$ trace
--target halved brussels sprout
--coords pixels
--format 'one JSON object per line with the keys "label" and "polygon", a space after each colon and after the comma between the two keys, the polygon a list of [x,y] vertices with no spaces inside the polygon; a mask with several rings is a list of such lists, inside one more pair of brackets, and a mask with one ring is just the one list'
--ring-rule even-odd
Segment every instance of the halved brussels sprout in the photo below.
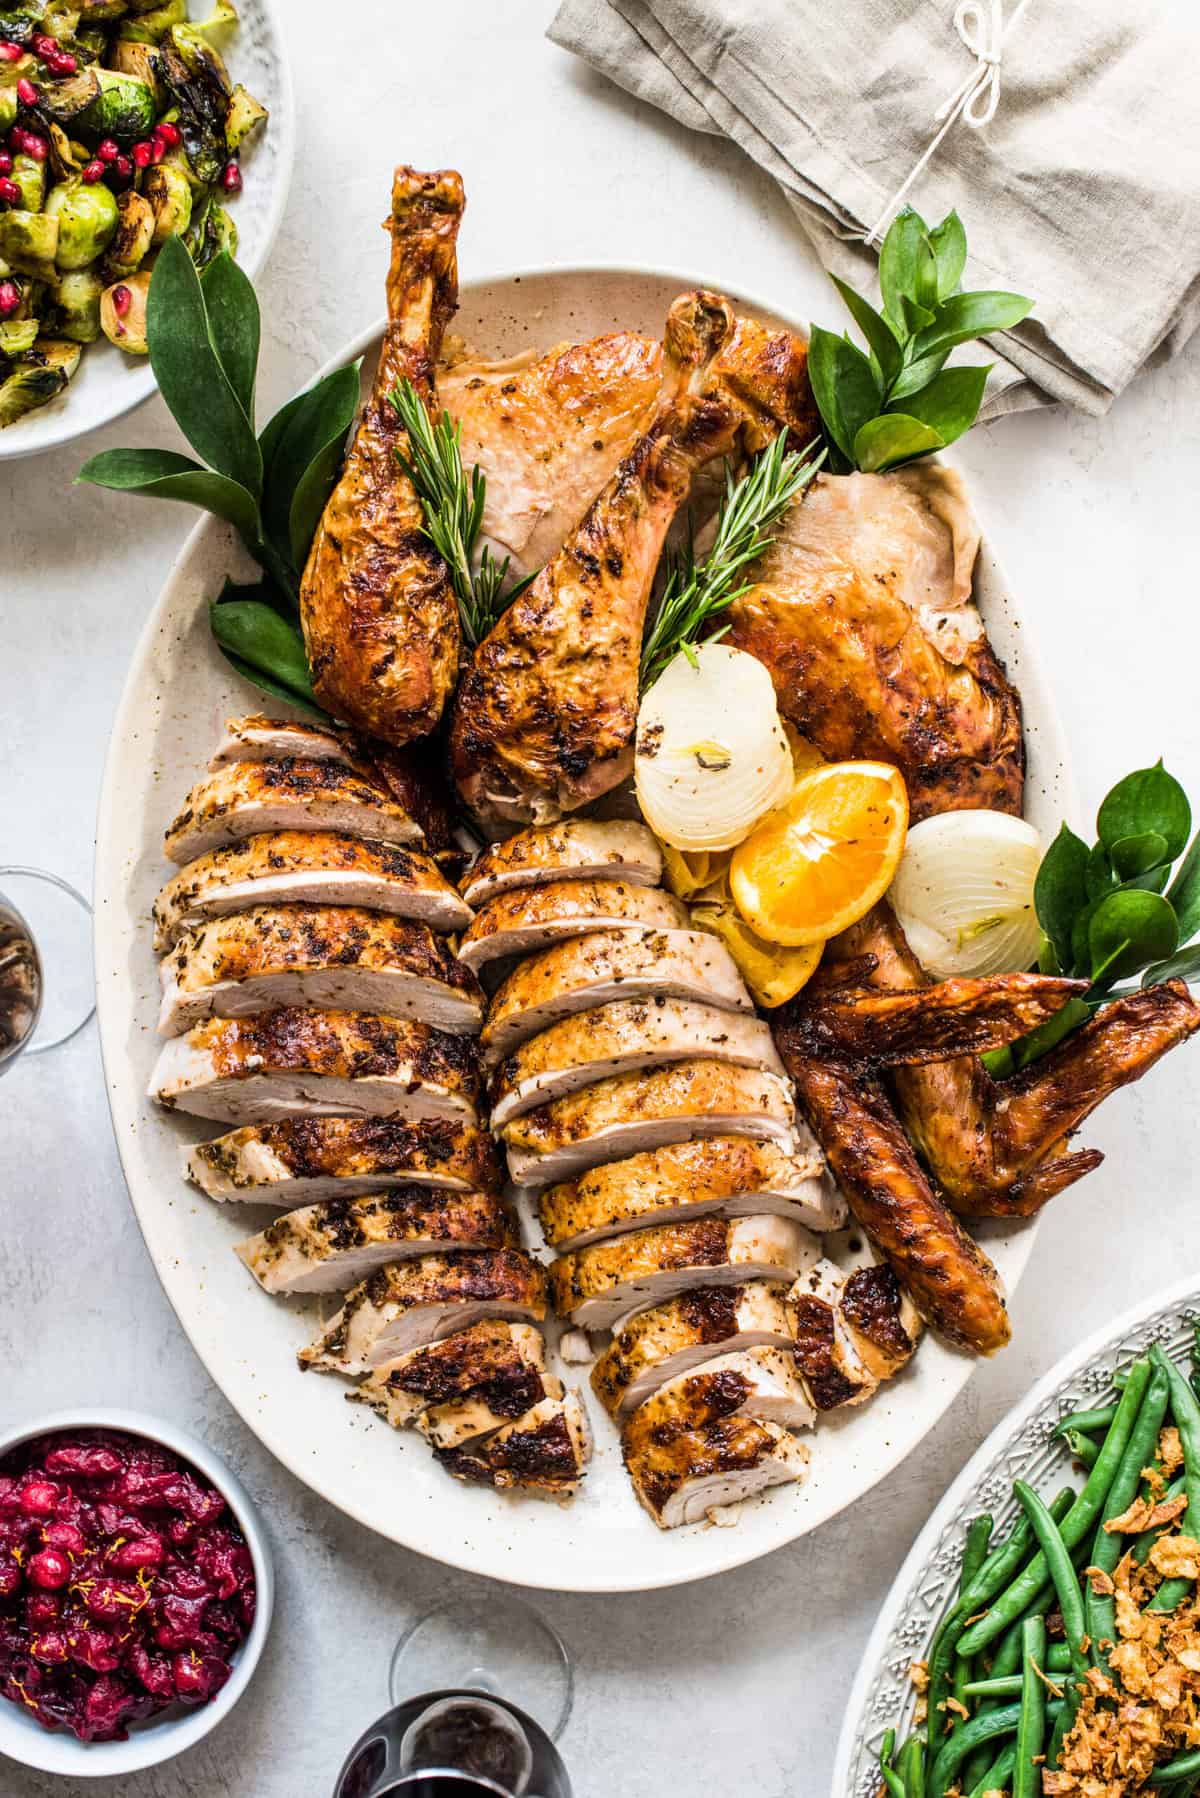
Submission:
{"label": "halved brussels sprout", "polygon": [[103,272],[107,280],[112,281],[127,277],[135,273],[149,252],[153,241],[155,218],[153,206],[142,195],[131,189],[120,196],[118,203],[118,225],[105,259]]}
{"label": "halved brussels sprout", "polygon": [[166,4],[157,4],[148,10],[142,10],[138,16],[125,18],[118,29],[118,38],[123,41],[134,41],[154,45],[159,44],[172,26],[187,22],[187,0],[166,0]]}
{"label": "halved brussels sprout", "polygon": [[47,183],[45,163],[23,153],[14,154],[10,179],[20,188],[21,196],[19,204],[24,210],[34,213],[40,212],[45,202]]}
{"label": "halved brussels sprout", "polygon": [[85,28],[98,22],[116,19],[122,17],[128,9],[126,0],[76,0],[81,24]]}
{"label": "halved brussels sprout", "polygon": [[239,83],[234,89],[225,120],[226,149],[232,154],[250,133],[268,118],[268,110]]}
{"label": "halved brussels sprout", "polygon": [[118,203],[111,190],[102,182],[86,184],[77,177],[54,186],[45,202],[45,215],[57,220],[59,229],[55,259],[58,269],[68,271],[86,268],[104,252],[115,235],[119,219]]}
{"label": "halved brussels sprout", "polygon": [[76,370],[81,354],[80,344],[39,337],[0,387],[0,428],[7,426],[46,403],[61,393]]}
{"label": "halved brussels sprout", "polygon": [[182,24],[173,27],[170,33],[171,44],[195,77],[204,79],[220,87],[227,98],[232,93],[232,84],[222,57],[197,26]]}
{"label": "halved brussels sprout", "polygon": [[64,127],[83,121],[89,109],[97,100],[100,90],[98,72],[89,66],[73,76],[47,84],[40,98],[41,110],[54,122]]}
{"label": "halved brussels sprout", "polygon": [[104,290],[100,302],[100,322],[104,333],[113,344],[131,354],[148,354],[145,317],[152,270],[144,269],[125,281],[115,283]]}
{"label": "halved brussels sprout", "polygon": [[155,90],[148,82],[120,71],[97,68],[92,71],[99,84],[99,92],[81,123],[102,137],[111,136],[119,142],[132,142],[149,134],[155,121],[156,111]]}
{"label": "halved brussels sprout", "polygon": [[103,282],[94,271],[88,269],[67,273],[61,276],[53,291],[54,310],[54,329],[60,337],[79,343],[94,342],[101,334],[100,311]]}
{"label": "halved brussels sprout", "polygon": [[51,281],[56,277],[55,262],[59,233],[59,219],[46,213],[34,214],[17,208],[0,214],[0,257],[13,271],[31,276],[36,280]]}
{"label": "halved brussels sprout", "polygon": [[0,86],[0,134],[6,134],[16,120],[18,111],[18,102],[15,88]]}
{"label": "halved brussels sprout", "polygon": [[156,107],[161,104],[162,92],[157,73],[154,48],[149,43],[117,39],[112,46],[108,58],[110,66],[118,72],[132,76],[145,83],[150,89],[154,97]]}
{"label": "halved brussels sprout", "polygon": [[36,318],[11,318],[0,321],[0,357],[17,358],[33,347],[39,331],[39,324]]}
{"label": "halved brussels sprout", "polygon": [[170,235],[182,236],[187,229],[192,216],[192,197],[191,184],[179,164],[164,162],[147,171],[143,187],[143,196],[153,209],[154,217],[153,244],[159,247]]}
{"label": "halved brussels sprout", "polygon": [[14,61],[0,60],[0,88],[15,89],[22,79],[37,80],[40,75],[40,66],[36,58],[27,51]]}

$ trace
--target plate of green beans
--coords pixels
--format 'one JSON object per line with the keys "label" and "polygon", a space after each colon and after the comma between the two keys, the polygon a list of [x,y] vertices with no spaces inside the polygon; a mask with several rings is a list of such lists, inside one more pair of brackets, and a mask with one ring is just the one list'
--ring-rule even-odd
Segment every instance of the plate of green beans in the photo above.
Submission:
{"label": "plate of green beans", "polygon": [[[1160,1544],[1173,1531],[1199,1537],[1200,1465],[1200,1286],[1194,1277],[1094,1336],[1052,1370],[992,1433],[936,1509],[904,1564],[873,1632],[848,1706],[835,1768],[833,1798],[1046,1798],[1083,1791],[1071,1772],[1074,1749],[1085,1730],[1099,1742],[1121,1740],[1125,1769],[1102,1789],[1124,1798],[1200,1798],[1200,1715],[1192,1732],[1181,1729],[1177,1709],[1157,1746],[1132,1753],[1146,1720],[1122,1678],[1130,1618],[1158,1614],[1146,1640],[1200,1630],[1200,1585],[1172,1567]],[[1200,1695],[1200,1671],[1184,1686]]]}

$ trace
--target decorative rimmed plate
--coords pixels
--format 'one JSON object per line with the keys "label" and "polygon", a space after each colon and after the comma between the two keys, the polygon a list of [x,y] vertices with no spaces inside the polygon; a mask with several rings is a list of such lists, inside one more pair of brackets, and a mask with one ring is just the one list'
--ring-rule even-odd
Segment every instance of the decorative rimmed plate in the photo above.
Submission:
{"label": "decorative rimmed plate", "polygon": [[[268,108],[269,122],[249,139],[243,151],[244,190],[230,208],[239,233],[238,262],[253,279],[267,259],[283,215],[295,154],[294,98],[283,33],[273,0],[237,0],[239,23],[228,45],[222,47],[233,79],[240,82]],[[147,358],[128,356],[103,339],[85,346],[77,373],[59,397],[0,432],[0,461],[28,456],[57,448],[121,417],[155,392],[156,383]],[[197,1],[192,12],[199,17],[204,10]]]}
{"label": "decorative rimmed plate", "polygon": [[[662,1536],[637,1506],[620,1464],[616,1433],[592,1403],[598,1451],[581,1497],[563,1510],[456,1485],[432,1461],[423,1440],[399,1437],[345,1398],[340,1381],[298,1373],[292,1356],[314,1331],[314,1302],[270,1300],[255,1287],[230,1247],[266,1221],[260,1210],[215,1206],[181,1181],[182,1147],[214,1129],[159,1111],[144,1095],[156,1052],[157,974],[149,921],[150,903],[169,871],[162,853],[163,830],[206,761],[226,715],[262,704],[231,673],[210,642],[205,603],[242,559],[227,527],[206,521],[189,538],[139,641],[116,720],[100,806],[95,891],[98,1004],[107,1081],[117,1139],[135,1210],[164,1286],[199,1356],[248,1424],[297,1477],[370,1528],[432,1557],[493,1577],[559,1590],[622,1591],[669,1585],[715,1574],[783,1545],[848,1507],[918,1445],[965,1383],[973,1363],[927,1340],[909,1369],[863,1409],[825,1424],[814,1438],[810,1479],[747,1508],[736,1529],[692,1528]],[[477,351],[498,356],[622,326],[660,332],[670,301],[697,277],[594,268],[509,276],[464,286],[456,328]],[[994,642],[1023,693],[1029,754],[1028,815],[1047,834],[1071,808],[1061,729],[1023,627],[990,548],[983,550],[976,588]],[[1011,1290],[1033,1249],[1032,1227],[987,1228],[985,1240]],[[764,317],[780,317],[774,308],[727,289],[740,304]],[[376,349],[378,328],[330,365]]]}
{"label": "decorative rimmed plate", "polygon": [[900,1570],[871,1635],[845,1713],[830,1798],[875,1798],[880,1787],[879,1750],[885,1731],[894,1727],[900,1740],[911,1718],[916,1695],[908,1675],[912,1660],[925,1658],[933,1633],[956,1593],[966,1520],[982,1511],[995,1516],[997,1535],[1013,1522],[1020,1508],[1012,1495],[1013,1480],[1022,1479],[1044,1491],[1059,1486],[1072,1461],[1068,1449],[1052,1434],[1062,1416],[1113,1400],[1112,1375],[1158,1342],[1174,1357],[1190,1354],[1200,1310],[1200,1290],[1194,1274],[1102,1328],[1060,1360],[991,1433],[937,1506]]}

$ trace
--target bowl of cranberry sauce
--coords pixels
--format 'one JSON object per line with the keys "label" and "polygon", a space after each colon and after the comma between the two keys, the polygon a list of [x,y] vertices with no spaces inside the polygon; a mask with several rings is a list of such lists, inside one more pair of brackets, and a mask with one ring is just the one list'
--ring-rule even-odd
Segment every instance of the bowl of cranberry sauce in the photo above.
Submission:
{"label": "bowl of cranberry sauce", "polygon": [[44,1771],[107,1777],[167,1761],[201,1739],[233,1707],[253,1674],[269,1628],[274,1582],[266,1540],[241,1483],[199,1442],[168,1424],[133,1413],[94,1410],[54,1417],[0,1434],[0,1753]]}

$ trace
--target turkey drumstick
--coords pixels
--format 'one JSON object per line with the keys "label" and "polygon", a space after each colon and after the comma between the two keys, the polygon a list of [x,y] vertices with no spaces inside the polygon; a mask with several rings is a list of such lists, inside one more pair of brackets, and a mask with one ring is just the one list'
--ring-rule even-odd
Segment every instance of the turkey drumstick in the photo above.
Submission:
{"label": "turkey drumstick", "polygon": [[317,699],[335,716],[392,745],[402,745],[435,729],[458,672],[461,636],[456,601],[445,564],[424,533],[422,506],[396,455],[408,442],[389,395],[407,377],[432,411],[435,399],[434,371],[446,326],[457,305],[456,239],[464,207],[463,181],[453,170],[424,174],[403,166],[395,171],[391,217],[392,255],[387,285],[388,321],[372,391],[360,417],[340,479],[328,503],[310,553],[301,588],[302,626]]}

